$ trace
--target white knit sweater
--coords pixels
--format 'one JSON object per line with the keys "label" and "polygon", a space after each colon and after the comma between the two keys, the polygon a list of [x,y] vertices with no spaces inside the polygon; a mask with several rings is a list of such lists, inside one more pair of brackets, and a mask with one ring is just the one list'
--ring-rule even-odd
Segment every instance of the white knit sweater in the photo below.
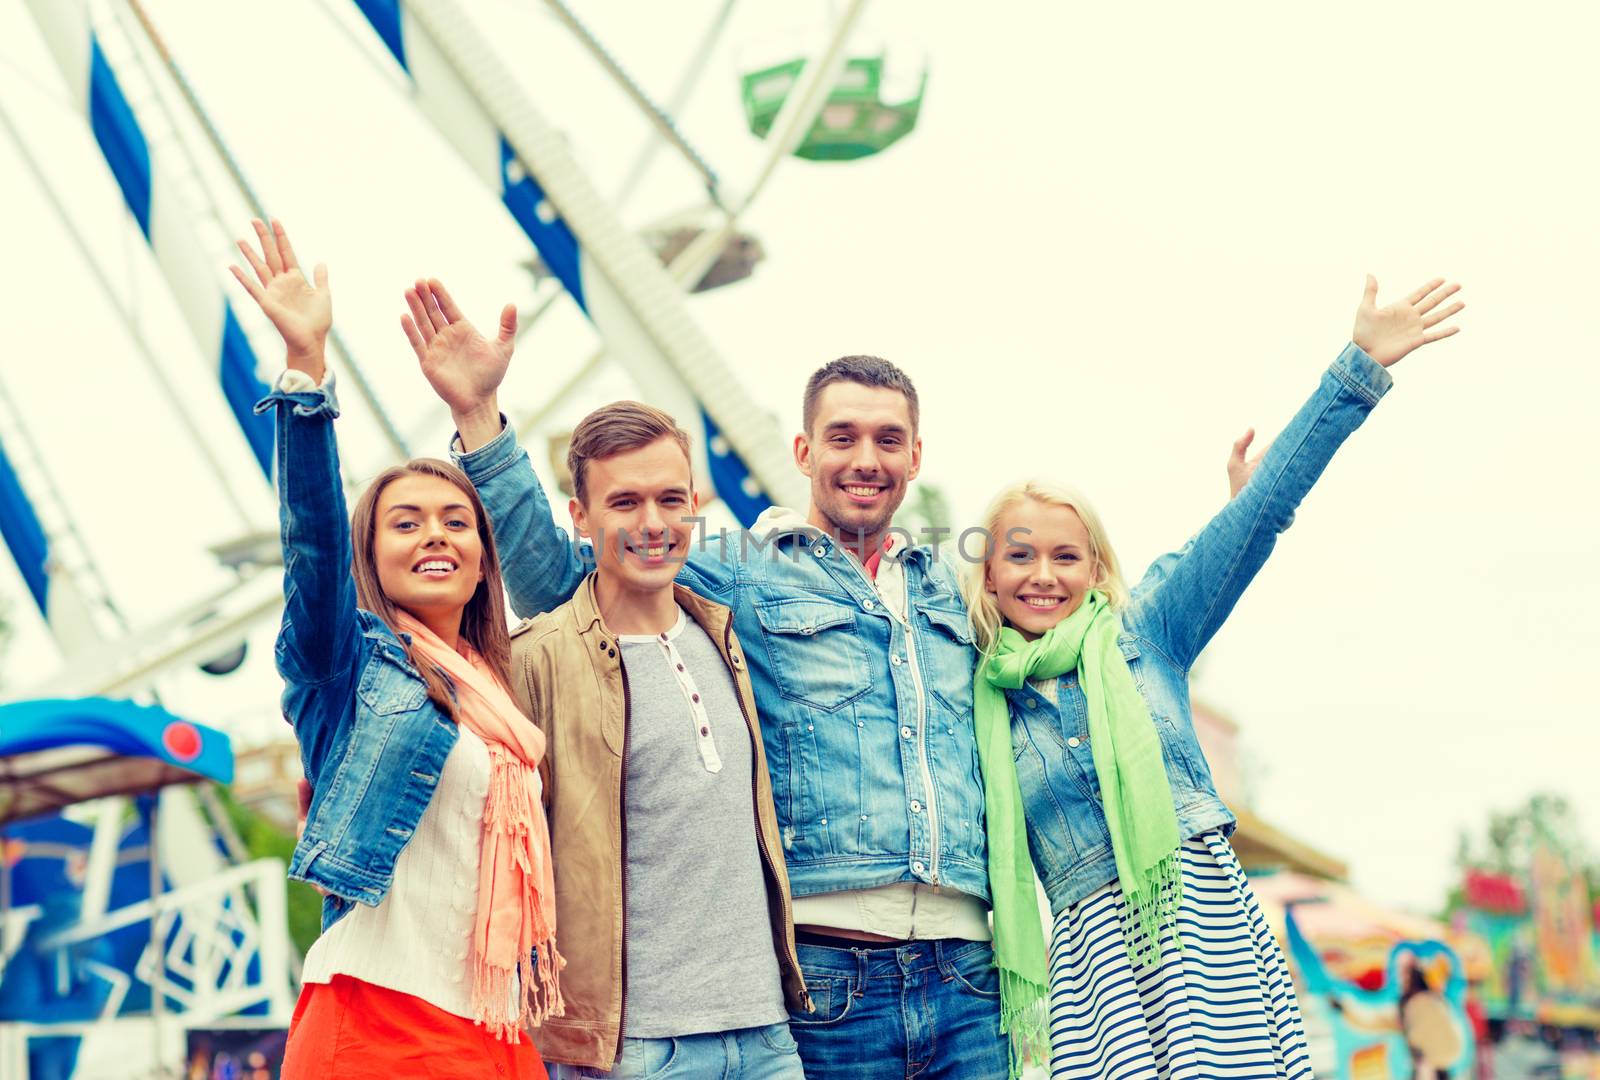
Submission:
{"label": "white knit sweater", "polygon": [[417,997],[449,1013],[471,1019],[471,963],[478,896],[481,835],[490,774],[489,755],[483,742],[463,725],[458,727],[458,740],[447,757],[440,780],[412,838],[398,857],[390,891],[376,907],[357,904],[314,943],[304,961],[303,980],[305,984],[325,983],[340,974]]}

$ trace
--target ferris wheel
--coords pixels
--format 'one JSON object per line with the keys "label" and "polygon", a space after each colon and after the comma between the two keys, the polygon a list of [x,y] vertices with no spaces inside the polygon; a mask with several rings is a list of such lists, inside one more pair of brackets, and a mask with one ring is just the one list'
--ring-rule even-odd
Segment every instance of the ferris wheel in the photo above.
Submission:
{"label": "ferris wheel", "polygon": [[[517,0],[570,40],[646,121],[649,132],[614,185],[603,190],[564,135],[565,108],[530,93],[473,6],[458,0],[320,0],[329,26],[386,67],[388,77],[506,213],[505,228],[520,233],[535,287],[518,335],[536,333],[549,312],[576,307],[599,342],[562,383],[512,404],[519,435],[560,437],[558,418],[593,390],[601,373],[620,374],[689,430],[697,479],[733,519],[748,525],[768,505],[804,502],[785,438],[695,317],[693,296],[750,278],[766,255],[745,220],[786,160],[845,163],[888,150],[916,127],[927,79],[926,65],[900,66],[881,49],[852,49],[867,0],[847,0],[825,11],[804,39],[781,38],[775,53],[744,52],[733,86],[751,139],[761,140],[754,168],[736,180],[711,164],[678,121],[735,26],[736,0],[714,0],[665,97],[653,96],[565,0]],[[115,357],[170,391],[164,417],[222,493],[209,513],[226,522],[232,538],[210,549],[227,576],[223,587],[178,596],[154,619],[132,617],[118,604],[119,582],[96,561],[79,512],[103,494],[59,475],[35,428],[26,391],[0,366],[0,535],[61,661],[0,693],[8,701],[133,699],[159,706],[163,687],[180,678],[229,678],[245,661],[245,642],[281,613],[281,574],[271,517],[272,427],[253,407],[266,394],[275,347],[251,312],[235,310],[221,268],[242,214],[269,214],[248,167],[143,0],[15,0],[35,25],[75,112],[62,120],[85,127],[166,292],[205,366],[206,396],[177,392],[197,371],[174,372],[118,287],[119,258],[92,229],[20,122],[32,102],[0,92],[0,128],[89,272],[70,288],[90,292],[117,317],[127,346]],[[245,867],[218,864],[222,842],[165,846],[143,903],[154,913],[163,879],[199,898],[168,927],[228,925],[229,941],[274,940],[281,929],[254,924],[241,890]],[[351,344],[334,331],[330,349],[387,463],[416,452]],[[701,197],[696,204],[637,226],[624,224],[623,211],[656,170],[687,168]],[[168,959],[152,933],[148,953],[124,970],[102,965],[101,976],[125,986],[154,985],[149,1023],[160,1028]],[[165,828],[202,839],[226,830],[220,812],[170,790],[160,798]],[[87,880],[107,880],[117,859],[125,812],[108,803],[96,810]],[[251,1000],[284,1004],[282,965],[275,960]],[[217,1011],[232,987],[191,992],[189,1008]],[[77,795],[128,795],[138,788],[123,775],[100,792],[90,784]],[[21,1045],[0,1026],[0,1066]],[[17,943],[0,934],[0,978]],[[99,931],[85,924],[61,939],[82,943]],[[0,857],[6,853],[6,821],[0,818]],[[251,863],[250,881],[274,874]]]}

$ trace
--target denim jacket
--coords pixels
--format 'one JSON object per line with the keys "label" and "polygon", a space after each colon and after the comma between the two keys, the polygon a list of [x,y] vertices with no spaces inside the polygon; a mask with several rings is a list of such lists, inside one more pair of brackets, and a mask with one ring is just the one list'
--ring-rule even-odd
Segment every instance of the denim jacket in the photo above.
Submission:
{"label": "denim jacket", "polygon": [[351,570],[351,540],[333,428],[338,409],[330,381],[306,393],[276,390],[255,406],[258,413],[277,407],[276,448],[285,579],[285,608],[276,647],[276,664],[286,684],[282,708],[299,741],[304,772],[313,792],[305,830],[292,855],[288,876],[325,889],[322,923],[324,931],[359,902],[375,907],[387,895],[397,858],[419,823],[457,738],[457,726],[428,699],[425,681],[406,660],[402,645],[382,620],[357,606]]}
{"label": "denim jacket", "polygon": [[[1118,643],[1158,731],[1183,839],[1219,829],[1231,833],[1236,819],[1221,801],[1192,725],[1187,672],[1271,553],[1279,533],[1288,527],[1298,506],[1342,443],[1359,426],[1393,382],[1388,372],[1351,343],[1324,374],[1316,390],[1273,443],[1244,489],[1176,555],[1159,558],[1135,588],[1121,613],[1123,632]],[[1029,685],[1007,692],[1014,752],[1034,862],[1056,915],[1117,876],[1089,742],[1086,700],[1075,671],[1060,678],[1053,701]]]}
{"label": "denim jacket", "polygon": [[[972,676],[977,654],[950,560],[923,546],[902,551],[909,618],[889,612],[854,556],[789,511],[772,510],[751,533],[697,540],[677,578],[681,585],[732,610],[736,636],[745,643],[793,895],[797,897],[904,882],[941,884],[988,901],[986,835],[972,711]],[[513,607],[523,617],[551,609],[571,596],[586,566],[566,533],[557,527],[527,456],[508,431],[458,461],[478,488],[493,524]]]}

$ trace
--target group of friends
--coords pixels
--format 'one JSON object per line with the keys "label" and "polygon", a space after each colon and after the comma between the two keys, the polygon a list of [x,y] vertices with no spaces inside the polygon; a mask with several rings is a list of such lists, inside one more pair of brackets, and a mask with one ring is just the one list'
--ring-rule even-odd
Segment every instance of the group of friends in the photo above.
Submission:
{"label": "group of friends", "polygon": [[1187,677],[1336,451],[1391,387],[1391,367],[1419,346],[1455,333],[1456,286],[1433,280],[1384,308],[1369,276],[1349,342],[1269,449],[1248,460],[1249,434],[1233,447],[1229,501],[1188,542],[1130,581],[1091,502],[1071,486],[1028,480],[1001,489],[959,554],[891,527],[921,463],[920,400],[908,375],[879,357],[847,356],[820,367],[806,384],[793,462],[811,485],[806,509],[770,508],[747,533],[704,536],[688,437],[671,416],[642,402],[614,401],[583,418],[569,441],[572,534],[563,529],[496,399],[515,343],[516,308],[506,307],[493,338],[476,331],[438,280],[407,288],[402,326],[426,378],[456,423],[450,461],[418,458],[377,475],[347,517],[334,430],[339,404],[323,352],[333,313],[326,268],[304,276],[282,224],[257,221],[234,274],[284,338],[287,368],[257,410],[275,412],[286,604],[275,655],[311,795],[289,874],[323,891],[323,932],[307,955],[282,1075],[297,1080],[384,1076],[769,1080],[902,1077],[1004,1080],[1035,1060],[1057,1077],[1310,1077],[1305,1034],[1286,965],[1228,840],[1236,821],[1219,797],[1191,720]]}

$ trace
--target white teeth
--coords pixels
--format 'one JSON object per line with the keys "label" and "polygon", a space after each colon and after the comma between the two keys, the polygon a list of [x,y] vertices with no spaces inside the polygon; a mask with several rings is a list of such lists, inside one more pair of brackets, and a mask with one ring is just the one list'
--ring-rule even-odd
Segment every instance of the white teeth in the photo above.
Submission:
{"label": "white teeth", "polygon": [[1060,604],[1066,598],[1060,597],[1026,597],[1021,598],[1026,605],[1036,608],[1051,608]]}
{"label": "white teeth", "polygon": [[419,573],[438,572],[450,572],[456,569],[455,565],[445,560],[431,560],[419,564],[414,571]]}
{"label": "white teeth", "polygon": [[879,493],[880,488],[862,486],[846,485],[845,490],[850,494],[862,497],[872,497]]}

